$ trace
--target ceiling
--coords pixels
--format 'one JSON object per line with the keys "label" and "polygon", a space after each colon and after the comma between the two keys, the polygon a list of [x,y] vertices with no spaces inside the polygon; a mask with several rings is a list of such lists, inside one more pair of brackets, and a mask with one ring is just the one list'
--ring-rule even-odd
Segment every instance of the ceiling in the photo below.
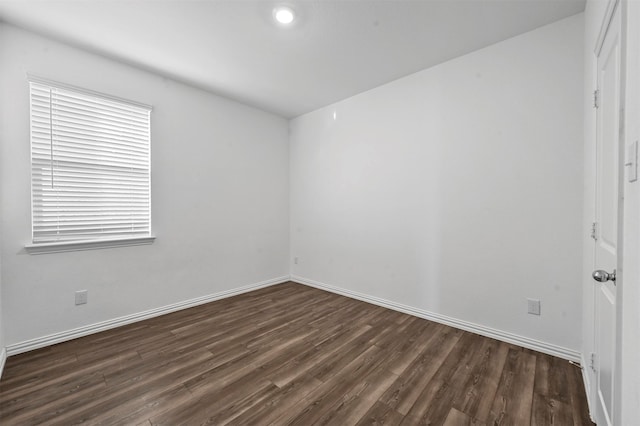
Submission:
{"label": "ceiling", "polygon": [[[299,1],[257,0],[127,0],[45,0],[0,0],[0,20],[98,53],[289,118],[314,110],[396,79],[585,10],[585,0],[386,0]],[[273,7],[282,4],[292,6],[299,16],[291,27],[285,28],[276,25],[272,18]]]}

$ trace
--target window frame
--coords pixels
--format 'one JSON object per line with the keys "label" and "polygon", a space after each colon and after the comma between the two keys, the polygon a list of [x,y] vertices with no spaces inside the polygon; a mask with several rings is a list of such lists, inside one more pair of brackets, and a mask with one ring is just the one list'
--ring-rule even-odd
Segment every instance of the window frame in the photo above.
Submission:
{"label": "window frame", "polygon": [[[87,89],[36,76],[28,73],[27,78],[29,98],[29,140],[30,154],[29,158],[30,188],[30,231],[31,241],[24,246],[28,254],[41,254],[55,252],[90,250],[106,248],[152,244],[156,238],[153,234],[152,222],[151,171],[151,114],[153,110],[152,106],[145,104]],[[149,134],[148,159],[148,195],[149,201],[148,222],[149,234],[145,235],[122,236],[111,238],[92,238],[72,240],[34,242],[34,211],[33,150],[33,103],[31,95],[31,83],[43,85],[109,101],[148,110],[149,114],[148,123]]]}

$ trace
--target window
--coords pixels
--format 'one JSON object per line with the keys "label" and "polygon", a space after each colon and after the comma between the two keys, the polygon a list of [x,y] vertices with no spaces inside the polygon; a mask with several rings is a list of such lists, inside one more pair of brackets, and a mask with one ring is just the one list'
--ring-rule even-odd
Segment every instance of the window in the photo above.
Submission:
{"label": "window", "polygon": [[49,246],[68,249],[96,246],[151,243],[150,192],[150,107],[30,77],[32,209],[32,244],[26,248],[31,252],[38,252],[38,247]]}

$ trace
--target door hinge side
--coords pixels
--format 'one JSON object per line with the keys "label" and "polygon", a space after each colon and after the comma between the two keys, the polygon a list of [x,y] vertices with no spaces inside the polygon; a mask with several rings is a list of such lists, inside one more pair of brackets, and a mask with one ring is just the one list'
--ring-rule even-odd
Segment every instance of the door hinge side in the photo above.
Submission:
{"label": "door hinge side", "polygon": [[599,91],[597,88],[593,93],[593,107],[597,109],[598,107],[599,109]]}
{"label": "door hinge side", "polygon": [[590,367],[595,373],[596,369],[596,355],[593,351],[590,355],[590,359],[589,364]]}
{"label": "door hinge side", "polygon": [[590,237],[596,241],[598,240],[598,235],[597,237],[598,229],[598,223],[596,222],[592,222],[591,231]]}

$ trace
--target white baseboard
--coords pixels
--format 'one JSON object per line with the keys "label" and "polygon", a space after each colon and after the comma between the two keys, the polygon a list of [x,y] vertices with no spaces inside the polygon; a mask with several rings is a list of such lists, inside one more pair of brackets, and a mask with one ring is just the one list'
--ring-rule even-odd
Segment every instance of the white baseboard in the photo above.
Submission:
{"label": "white baseboard", "polygon": [[342,295],[411,315],[447,325],[505,342],[513,344],[575,362],[580,362],[581,358],[580,352],[567,348],[508,332],[450,317],[394,302],[384,299],[333,286],[298,276],[292,275],[290,279],[295,282]]}
{"label": "white baseboard", "polygon": [[[241,287],[133,314],[29,340],[8,346],[0,352],[0,375],[4,366],[6,357],[37,349],[70,340],[136,322],[229,297],[285,282],[291,280],[295,282],[335,293],[415,316],[461,329],[485,336],[531,349],[576,362],[581,362],[581,356],[579,352],[570,349],[511,333],[420,309],[379,298],[333,286],[316,281],[293,275],[280,277]],[[584,384],[588,386],[587,377]]]}
{"label": "white baseboard", "polygon": [[0,380],[2,377],[3,372],[7,357],[7,352],[6,348],[2,348],[0,351]]}
{"label": "white baseboard", "polygon": [[25,341],[20,343],[8,345],[6,349],[5,357],[14,355],[85,336],[132,323],[148,319],[180,310],[189,308],[221,299],[230,297],[262,288],[282,283],[289,281],[290,277],[288,275],[209,295],[196,298],[157,308],[81,327]]}

